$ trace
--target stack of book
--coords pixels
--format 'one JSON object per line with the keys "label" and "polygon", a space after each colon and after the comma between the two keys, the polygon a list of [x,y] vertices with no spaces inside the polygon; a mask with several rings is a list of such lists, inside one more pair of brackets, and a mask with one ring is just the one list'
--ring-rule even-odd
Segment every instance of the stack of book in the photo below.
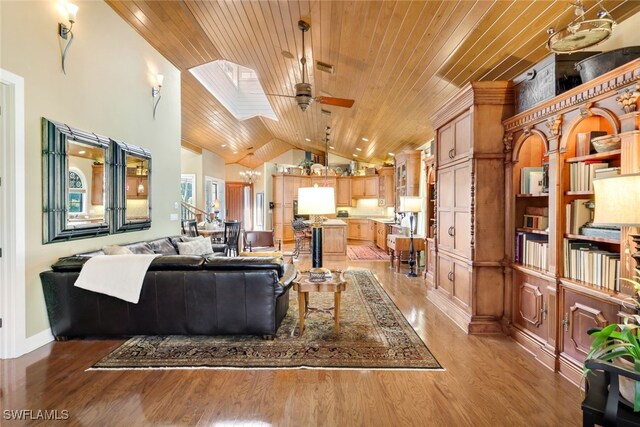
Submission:
{"label": "stack of book", "polygon": [[591,211],[586,205],[592,201],[589,199],[576,199],[566,205],[565,232],[568,234],[580,234],[580,228],[590,221],[591,217]]}
{"label": "stack of book", "polygon": [[548,207],[537,207],[527,206],[525,210],[523,228],[530,228],[540,230],[548,230]]}
{"label": "stack of book", "polygon": [[543,192],[543,179],[544,173],[542,167],[523,167],[521,170],[520,192],[523,194],[539,194]]}
{"label": "stack of book", "polygon": [[615,291],[619,291],[619,283],[618,279],[620,272],[620,254],[600,250],[597,245],[592,243],[576,241],[565,239],[564,269],[565,273],[565,277],[574,280],[588,283],[599,288]]}
{"label": "stack of book", "polygon": [[547,259],[548,245],[547,236],[526,234],[528,233],[517,232],[516,235],[515,262],[534,267],[539,269],[546,270],[547,266]]}
{"label": "stack of book", "polygon": [[586,192],[593,191],[592,181],[596,176],[596,170],[608,169],[608,163],[596,160],[590,160],[588,161],[576,162],[570,164],[570,191],[582,191]]}

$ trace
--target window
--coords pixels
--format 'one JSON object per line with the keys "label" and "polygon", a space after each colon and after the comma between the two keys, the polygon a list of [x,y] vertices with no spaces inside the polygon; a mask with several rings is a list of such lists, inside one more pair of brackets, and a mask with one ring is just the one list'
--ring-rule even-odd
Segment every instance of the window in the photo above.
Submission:
{"label": "window", "polygon": [[76,214],[86,213],[86,181],[81,171],[75,168],[69,170],[68,179],[69,196],[68,201],[68,212]]}
{"label": "window", "polygon": [[264,229],[264,193],[261,192],[256,194],[256,225],[255,229],[260,230]]}
{"label": "window", "polygon": [[195,197],[195,181],[196,177],[195,174],[181,174],[181,195],[182,201],[186,203],[194,206],[196,202]]}

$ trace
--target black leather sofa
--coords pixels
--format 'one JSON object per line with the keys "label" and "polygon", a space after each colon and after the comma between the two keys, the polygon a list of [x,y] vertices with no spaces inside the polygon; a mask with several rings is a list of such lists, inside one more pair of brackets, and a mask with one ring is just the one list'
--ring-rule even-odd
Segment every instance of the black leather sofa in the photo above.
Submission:
{"label": "black leather sofa", "polygon": [[163,254],[152,262],[145,276],[139,302],[134,304],[109,296],[75,287],[74,283],[83,265],[91,256],[101,253],[101,251],[80,254],[58,260],[51,269],[40,274],[51,329],[56,340],[79,337],[151,335],[202,335],[247,334],[273,338],[287,312],[289,304],[289,290],[297,271],[293,264],[285,264],[281,257],[246,257],[194,256],[178,255],[175,244],[179,236],[125,245],[135,253],[158,253]]}

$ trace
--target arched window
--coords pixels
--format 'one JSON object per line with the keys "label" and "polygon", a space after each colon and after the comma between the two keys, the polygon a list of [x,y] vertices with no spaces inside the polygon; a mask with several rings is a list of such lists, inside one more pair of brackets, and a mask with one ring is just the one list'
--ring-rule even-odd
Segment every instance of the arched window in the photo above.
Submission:
{"label": "arched window", "polygon": [[80,170],[70,167],[68,179],[68,184],[69,192],[68,197],[69,213],[79,214],[80,213],[86,213],[86,179]]}

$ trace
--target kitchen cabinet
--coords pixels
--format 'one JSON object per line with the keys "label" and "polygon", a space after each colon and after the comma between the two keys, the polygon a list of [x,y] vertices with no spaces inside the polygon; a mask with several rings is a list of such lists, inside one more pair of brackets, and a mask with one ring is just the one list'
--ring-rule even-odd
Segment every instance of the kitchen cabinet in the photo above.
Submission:
{"label": "kitchen cabinet", "polygon": [[280,174],[273,175],[273,201],[274,205],[273,212],[273,220],[274,236],[276,240],[280,240],[284,242],[289,242],[293,241],[293,230],[291,224],[293,217],[293,201],[297,199],[297,195],[299,187],[309,187],[311,184],[311,178],[307,176]]}
{"label": "kitchen cabinet", "polygon": [[351,182],[351,199],[368,198],[378,198],[379,192],[379,183],[378,176],[360,176],[356,177],[352,177]]}
{"label": "kitchen cabinet", "polygon": [[341,207],[350,207],[352,202],[351,189],[351,177],[336,177],[336,206]]}
{"label": "kitchen cabinet", "polygon": [[93,164],[92,167],[91,197],[91,205],[104,205],[104,185],[105,181],[104,170],[104,164],[98,165]]}
{"label": "kitchen cabinet", "polygon": [[127,175],[126,182],[126,199],[146,199],[148,191],[148,176]]}
{"label": "kitchen cabinet", "polygon": [[359,240],[374,241],[373,233],[372,228],[372,221],[367,219],[348,219],[348,239]]}
{"label": "kitchen cabinet", "polygon": [[395,200],[396,206],[399,206],[401,196],[419,196],[419,190],[420,162],[421,155],[420,151],[410,150],[396,154],[395,158]]}
{"label": "kitchen cabinet", "polygon": [[394,167],[383,167],[378,170],[378,182],[379,188],[378,195],[379,201],[378,206],[383,207],[390,207],[394,206],[395,202],[394,173]]}
{"label": "kitchen cabinet", "polygon": [[386,242],[389,228],[387,224],[375,221],[375,233],[376,237],[375,238],[376,245],[382,250],[387,251],[387,246]]}

